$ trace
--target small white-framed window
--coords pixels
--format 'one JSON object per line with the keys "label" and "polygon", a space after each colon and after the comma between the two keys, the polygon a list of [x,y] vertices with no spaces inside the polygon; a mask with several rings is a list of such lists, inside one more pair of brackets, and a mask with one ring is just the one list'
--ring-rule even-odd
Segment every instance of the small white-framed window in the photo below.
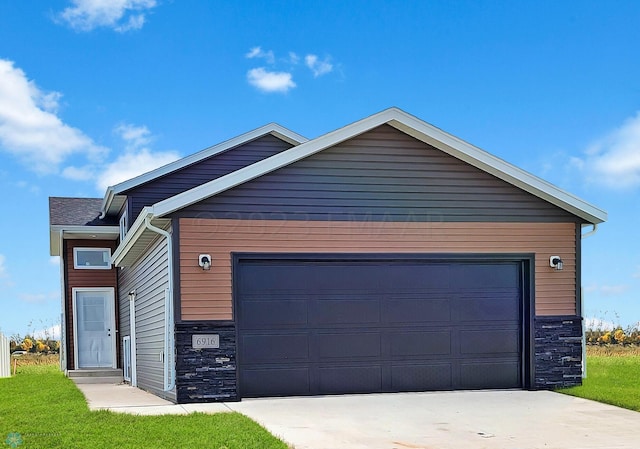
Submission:
{"label": "small white-framed window", "polygon": [[128,214],[126,206],[122,214],[119,221],[120,239],[121,243],[123,241],[128,231]]}
{"label": "small white-framed window", "polygon": [[74,248],[74,269],[111,269],[111,250],[108,248]]}

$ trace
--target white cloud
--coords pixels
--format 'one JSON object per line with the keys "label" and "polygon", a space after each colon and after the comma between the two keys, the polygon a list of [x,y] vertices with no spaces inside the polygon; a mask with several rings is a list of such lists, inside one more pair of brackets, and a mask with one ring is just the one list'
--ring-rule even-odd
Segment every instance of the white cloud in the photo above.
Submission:
{"label": "white cloud", "polygon": [[50,256],[49,263],[54,266],[59,266],[60,264],[60,256]]}
{"label": "white cloud", "polygon": [[2,254],[0,254],[0,279],[5,278],[9,277],[8,276],[6,268],[6,257]]}
{"label": "white cloud", "polygon": [[26,75],[22,70],[14,66],[12,61],[0,59],[0,149],[11,153],[38,173],[49,173],[57,171],[59,164],[67,157],[76,153],[82,153],[94,160],[101,158],[108,150],[98,146],[83,132],[64,123],[56,114],[61,96],[58,92],[43,92]]}
{"label": "white cloud", "polygon": [[585,328],[588,330],[600,330],[604,331],[616,329],[617,325],[611,321],[605,320],[599,318],[591,317],[585,317]]}
{"label": "white cloud", "polygon": [[589,182],[617,189],[635,188],[640,186],[640,111],[635,116],[628,119],[618,128],[602,139],[591,145],[582,158],[571,158],[571,165],[585,174]]}
{"label": "white cloud", "polygon": [[35,331],[32,336],[38,339],[46,339],[48,338],[54,340],[60,340],[61,332],[61,326],[59,324],[40,330]]}
{"label": "white cloud", "polygon": [[81,167],[69,166],[62,171],[62,175],[67,178],[78,181],[96,180],[96,187],[100,193],[104,193],[106,188],[137,176],[179,159],[180,155],[174,151],[154,152],[147,146],[155,139],[147,127],[124,123],[114,127],[114,133],[120,137],[124,144],[124,152],[111,162],[102,164],[89,164]]}
{"label": "white cloud", "polygon": [[616,285],[597,285],[593,284],[585,287],[585,293],[595,293],[607,297],[618,296],[622,295],[628,291],[630,287],[627,285],[620,284]]}
{"label": "white cloud", "polygon": [[38,185],[32,184],[26,181],[22,180],[15,183],[15,186],[19,188],[27,191],[31,193],[36,195],[40,193],[40,188]]}
{"label": "white cloud", "polygon": [[247,74],[248,82],[255,87],[264,92],[286,92],[297,86],[292,79],[292,74],[287,72],[274,72],[266,70],[262,67],[249,70]]}
{"label": "white cloud", "polygon": [[51,292],[46,294],[44,293],[31,294],[27,293],[22,293],[18,295],[19,299],[25,302],[30,303],[36,304],[43,303],[54,300],[58,300],[60,298],[60,294],[57,292]]}
{"label": "white cloud", "polygon": [[124,140],[126,150],[136,150],[151,143],[153,139],[150,130],[145,126],[138,126],[131,124],[119,124],[113,131]]}
{"label": "white cloud", "polygon": [[267,51],[263,51],[261,47],[257,46],[250,49],[248,53],[245,56],[246,58],[251,59],[257,58],[266,60],[267,63],[271,64],[275,64],[275,56],[272,50]]}
{"label": "white cloud", "polygon": [[97,177],[97,188],[102,192],[108,187],[137,176],[162,166],[179,159],[180,155],[175,151],[154,152],[146,146],[153,140],[152,134],[146,126],[138,126],[131,124],[120,124],[113,131],[122,138],[125,145],[125,152],[116,159],[101,169]]}
{"label": "white cloud", "polygon": [[78,31],[90,31],[99,27],[104,27],[111,28],[118,32],[141,29],[145,22],[147,13],[153,8],[157,6],[157,0],[71,0],[72,6],[66,8],[59,14],[59,18],[70,25],[72,28]]}
{"label": "white cloud", "polygon": [[295,52],[289,52],[289,62],[294,65],[299,63],[300,58],[299,57]]}
{"label": "white cloud", "polygon": [[315,78],[331,72],[333,69],[333,65],[329,62],[329,58],[327,57],[322,61],[318,59],[318,56],[313,54],[309,54],[305,56],[305,63],[312,72]]}
{"label": "white cloud", "polygon": [[79,167],[69,166],[64,168],[61,173],[63,177],[76,181],[87,181],[95,177],[95,166],[88,165],[83,167]]}

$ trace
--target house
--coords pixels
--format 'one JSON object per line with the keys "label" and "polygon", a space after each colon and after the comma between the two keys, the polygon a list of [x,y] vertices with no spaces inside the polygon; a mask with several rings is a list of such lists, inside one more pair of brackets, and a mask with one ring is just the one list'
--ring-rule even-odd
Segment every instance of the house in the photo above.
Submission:
{"label": "house", "polygon": [[545,389],[582,383],[581,236],[606,220],[606,212],[399,109],[391,108],[311,140],[273,123],[107,189],[103,199],[50,198],[51,255],[61,255],[63,298],[63,368],[69,372],[102,367],[122,370],[132,384],[178,403],[236,400],[247,397],[496,388]]}

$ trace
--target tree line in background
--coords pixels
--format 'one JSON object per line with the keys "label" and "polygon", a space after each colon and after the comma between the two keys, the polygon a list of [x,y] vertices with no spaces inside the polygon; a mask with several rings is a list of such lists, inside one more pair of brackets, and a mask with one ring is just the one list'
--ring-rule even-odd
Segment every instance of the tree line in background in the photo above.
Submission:
{"label": "tree line in background", "polygon": [[[24,351],[28,353],[45,354],[57,354],[60,350],[60,342],[52,335],[51,331],[55,326],[51,324],[40,321],[37,326],[32,322],[29,323],[27,334],[23,336],[16,334],[10,336],[10,352],[20,351]],[[35,328],[45,329],[41,331],[36,331]]]}
{"label": "tree line in background", "polygon": [[[605,311],[604,318],[587,321],[585,332],[586,341],[588,345],[640,345],[640,322],[625,328],[618,324],[614,324],[605,318],[607,314]],[[619,318],[616,313],[614,320],[619,323]]]}

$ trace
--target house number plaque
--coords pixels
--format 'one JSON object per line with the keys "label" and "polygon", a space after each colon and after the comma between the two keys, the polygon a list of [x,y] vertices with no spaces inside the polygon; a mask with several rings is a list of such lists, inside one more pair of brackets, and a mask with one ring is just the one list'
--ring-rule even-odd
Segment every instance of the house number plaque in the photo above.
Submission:
{"label": "house number plaque", "polygon": [[219,334],[200,334],[198,335],[192,335],[192,349],[198,349],[219,348]]}

